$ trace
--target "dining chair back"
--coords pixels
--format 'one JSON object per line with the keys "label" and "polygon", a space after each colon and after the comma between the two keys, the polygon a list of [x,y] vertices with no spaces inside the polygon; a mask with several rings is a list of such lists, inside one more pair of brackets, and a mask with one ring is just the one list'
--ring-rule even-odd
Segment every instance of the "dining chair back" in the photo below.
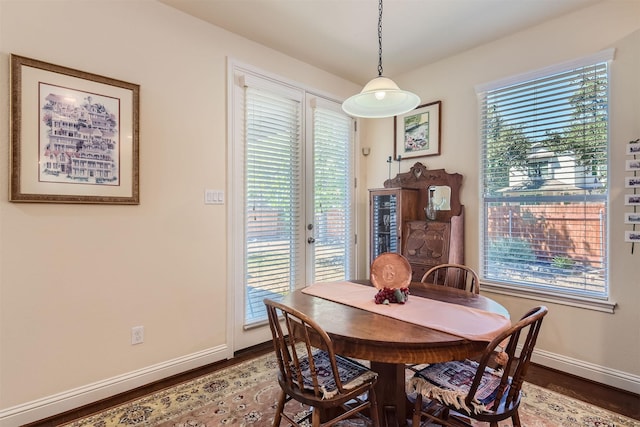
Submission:
{"label": "dining chair back", "polygon": [[[283,417],[293,426],[302,426],[304,421],[311,417],[311,426],[331,426],[347,418],[360,417],[375,427],[379,427],[377,406],[374,388],[377,378],[377,374],[358,362],[336,354],[331,338],[315,321],[303,313],[293,308],[269,299],[264,299],[273,338],[274,349],[279,369],[278,380],[281,390],[273,426],[279,426]],[[285,403],[292,399],[311,407],[311,413],[304,419],[296,419],[285,412]],[[364,416],[367,409],[370,417]]]}
{"label": "dining chair back", "polygon": [[479,359],[432,364],[417,372],[408,383],[407,390],[410,399],[415,398],[412,425],[419,426],[421,419],[425,417],[439,424],[449,426],[471,425],[453,412],[473,420],[488,422],[493,426],[498,427],[498,422],[511,417],[513,427],[521,426],[518,411],[521,398],[521,390],[544,316],[549,312],[545,306],[538,306],[528,312],[514,325],[491,341]]}
{"label": "dining chair back", "polygon": [[425,283],[429,283],[447,286],[465,290],[477,294],[479,293],[479,278],[475,271],[470,267],[460,264],[447,263],[434,266],[423,275],[421,282]]}

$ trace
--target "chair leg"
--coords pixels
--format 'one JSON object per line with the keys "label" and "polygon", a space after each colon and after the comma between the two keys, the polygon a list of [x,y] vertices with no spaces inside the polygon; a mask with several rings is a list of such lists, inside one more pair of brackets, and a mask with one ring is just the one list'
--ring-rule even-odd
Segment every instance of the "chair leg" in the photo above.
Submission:
{"label": "chair leg", "polygon": [[316,408],[312,408],[312,427],[320,427],[320,410],[319,412]]}
{"label": "chair leg", "polygon": [[513,413],[512,417],[512,421],[513,427],[521,427],[521,424],[518,411],[517,410]]}
{"label": "chair leg", "polygon": [[368,399],[370,403],[370,416],[373,427],[380,427],[380,424],[378,412],[378,407],[376,395],[374,390],[372,386],[368,393]]}
{"label": "chair leg", "polygon": [[415,402],[414,407],[412,421],[412,427],[420,427],[421,414],[422,406],[422,395],[421,393],[417,393]]}
{"label": "chair leg", "polygon": [[286,401],[286,393],[282,390],[277,404],[276,412],[274,418],[273,427],[279,427],[281,422],[282,414]]}
{"label": "chair leg", "polygon": [[450,412],[449,408],[445,407],[444,407],[441,412],[441,418],[445,420],[448,420],[450,416]]}

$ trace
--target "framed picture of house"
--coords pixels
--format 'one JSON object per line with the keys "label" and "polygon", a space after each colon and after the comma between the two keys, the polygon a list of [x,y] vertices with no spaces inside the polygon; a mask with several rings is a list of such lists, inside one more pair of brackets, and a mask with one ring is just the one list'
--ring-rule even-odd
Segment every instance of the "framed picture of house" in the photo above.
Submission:
{"label": "framed picture of house", "polygon": [[11,108],[10,201],[17,202],[84,203],[107,204],[139,204],[139,85],[11,54]]}
{"label": "framed picture of house", "polygon": [[439,155],[441,148],[441,101],[435,101],[435,102],[424,104],[409,112],[402,115],[395,116],[394,129],[394,159],[400,158],[404,159]]}

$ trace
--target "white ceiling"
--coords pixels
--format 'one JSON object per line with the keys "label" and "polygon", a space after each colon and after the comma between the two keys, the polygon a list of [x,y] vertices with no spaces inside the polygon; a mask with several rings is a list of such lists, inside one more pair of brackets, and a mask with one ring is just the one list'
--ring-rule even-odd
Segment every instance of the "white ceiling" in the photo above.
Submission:
{"label": "white ceiling", "polygon": [[[334,74],[362,85],[378,74],[378,0],[158,0],[163,3],[215,25],[267,46]],[[519,31],[542,22],[604,0],[385,0],[382,21],[384,75],[391,77]]]}

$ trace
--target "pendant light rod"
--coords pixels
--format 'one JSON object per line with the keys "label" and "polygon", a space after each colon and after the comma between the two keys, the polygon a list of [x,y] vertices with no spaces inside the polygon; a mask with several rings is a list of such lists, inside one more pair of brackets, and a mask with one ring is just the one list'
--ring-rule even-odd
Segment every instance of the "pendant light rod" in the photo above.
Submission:
{"label": "pendant light rod", "polygon": [[378,52],[379,56],[378,61],[378,77],[381,77],[383,75],[382,56],[382,20],[383,8],[383,4],[382,0],[379,0],[379,4],[378,29],[378,41],[379,47]]}
{"label": "pendant light rod", "polygon": [[382,24],[383,4],[382,0],[379,0],[378,29],[378,77],[367,83],[360,93],[352,96],[342,103],[342,109],[351,116],[369,118],[383,118],[403,114],[412,110],[418,106],[420,102],[420,98],[416,95],[410,92],[401,90],[393,80],[383,77],[382,54]]}

